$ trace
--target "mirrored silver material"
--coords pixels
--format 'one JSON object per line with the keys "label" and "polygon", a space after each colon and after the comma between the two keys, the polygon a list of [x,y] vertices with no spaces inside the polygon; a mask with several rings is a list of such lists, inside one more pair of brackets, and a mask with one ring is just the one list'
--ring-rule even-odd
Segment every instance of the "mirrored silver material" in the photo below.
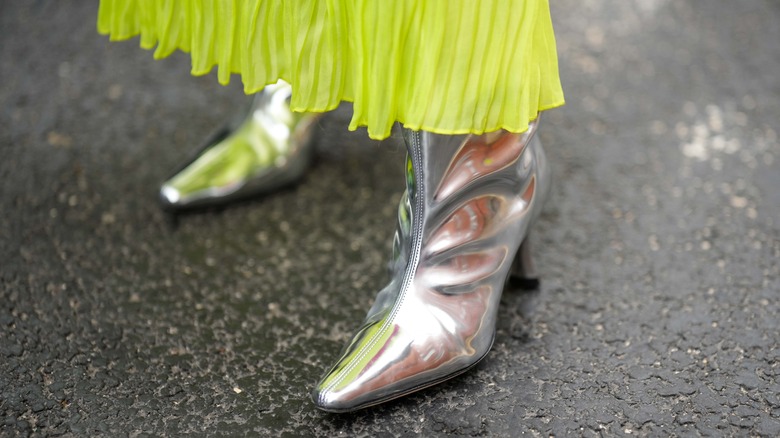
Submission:
{"label": "mirrored silver material", "polygon": [[407,148],[407,187],[399,207],[399,223],[394,242],[392,278],[388,285],[380,291],[363,324],[336,363],[317,385],[312,394],[315,404],[322,409],[335,412],[347,412],[380,403],[443,381],[467,370],[485,356],[493,343],[498,305],[505,282],[511,271],[519,275],[531,274],[527,245],[520,245],[526,238],[531,224],[539,213],[550,187],[550,172],[541,146],[534,136],[536,125],[535,121],[526,133],[514,134],[503,131],[482,135],[445,136],[419,131],[403,130]]}
{"label": "mirrored silver material", "polygon": [[279,81],[256,94],[248,112],[240,122],[227,127],[210,139],[204,148],[160,187],[160,200],[164,207],[172,210],[219,205],[267,192],[298,181],[312,160],[312,131],[317,115],[296,113],[290,110],[289,101],[292,91],[289,84]]}

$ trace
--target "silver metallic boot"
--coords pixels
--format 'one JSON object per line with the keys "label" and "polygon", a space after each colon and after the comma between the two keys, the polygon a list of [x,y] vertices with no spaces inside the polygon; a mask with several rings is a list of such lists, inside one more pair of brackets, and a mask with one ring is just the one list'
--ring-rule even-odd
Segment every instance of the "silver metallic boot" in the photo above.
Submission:
{"label": "silver metallic boot", "polygon": [[514,134],[503,131],[477,136],[473,135],[446,136],[420,131],[403,130],[408,149],[407,166],[407,189],[402,198],[399,210],[399,226],[394,243],[394,266],[392,280],[378,295],[363,324],[336,363],[325,375],[312,393],[313,402],[321,409],[334,412],[348,412],[380,403],[438,383],[468,370],[488,353],[494,338],[498,305],[508,275],[527,277],[530,273],[528,246],[525,242],[532,223],[539,214],[550,187],[550,172],[540,143],[533,137],[538,123],[533,122],[526,133]]}
{"label": "silver metallic boot", "polygon": [[160,199],[164,208],[174,210],[221,205],[271,191],[299,180],[309,165],[312,157],[312,130],[318,115],[294,113],[290,110],[289,101],[292,91],[289,84],[279,81],[256,94],[249,112],[241,122],[216,134],[194,158],[188,162],[161,186]]}

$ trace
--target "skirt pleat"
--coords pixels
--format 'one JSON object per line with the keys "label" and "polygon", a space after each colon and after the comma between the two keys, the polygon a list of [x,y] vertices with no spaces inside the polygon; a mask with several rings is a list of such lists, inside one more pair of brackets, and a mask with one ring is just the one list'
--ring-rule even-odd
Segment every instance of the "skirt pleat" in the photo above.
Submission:
{"label": "skirt pleat", "polygon": [[142,48],[155,49],[154,58],[163,58],[180,49],[191,54],[193,75],[204,75],[217,66],[219,83],[227,84],[232,74],[240,74],[247,94],[283,78],[293,86],[291,107],[296,111],[326,111],[334,108],[342,101],[354,102],[350,130],[365,125],[371,138],[387,138],[394,122],[399,121],[408,128],[444,134],[483,133],[502,129],[523,133],[540,111],[562,105],[564,101],[559,79],[556,48],[547,0],[391,0],[101,0],[97,29],[117,41],[139,36]]}

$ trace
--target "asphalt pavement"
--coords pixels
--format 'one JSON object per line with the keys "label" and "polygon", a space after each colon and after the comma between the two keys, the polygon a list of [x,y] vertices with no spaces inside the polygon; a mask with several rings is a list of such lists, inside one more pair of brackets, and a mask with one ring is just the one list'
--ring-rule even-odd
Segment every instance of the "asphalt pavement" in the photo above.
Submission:
{"label": "asphalt pavement", "polygon": [[504,293],[494,349],[475,369],[446,383],[381,406],[346,415],[319,412],[307,394],[359,323],[385,280],[397,202],[403,188],[404,149],[399,133],[380,143],[346,129],[351,109],[347,104],[324,117],[317,130],[317,162],[299,185],[228,208],[172,217],[158,209],[156,187],[215,128],[246,101],[238,80],[221,88],[213,74],[193,79],[185,53],[158,62],[134,40],[114,44],[95,32],[96,1],[38,0],[0,2],[0,436],[616,436],[780,436],[780,427],[780,85],[780,3],[768,0],[706,2],[690,0],[554,0],[552,6],[567,106],[544,114],[540,134],[555,174],[553,193],[533,236],[542,283],[539,291]]}

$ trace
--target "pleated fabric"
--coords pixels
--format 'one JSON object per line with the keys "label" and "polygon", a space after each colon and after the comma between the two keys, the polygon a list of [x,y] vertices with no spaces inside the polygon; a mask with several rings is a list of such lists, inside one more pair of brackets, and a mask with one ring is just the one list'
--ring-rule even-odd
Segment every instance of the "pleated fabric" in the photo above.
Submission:
{"label": "pleated fabric", "polygon": [[217,65],[219,82],[227,85],[233,73],[240,74],[247,93],[253,93],[281,78],[293,85],[292,110],[318,112],[334,109],[343,99],[355,103],[350,129],[367,126],[370,138],[382,139],[388,136],[395,120],[410,128],[444,134],[484,133],[502,129],[523,133],[540,111],[562,105],[564,101],[559,79],[556,48],[547,0],[150,0],[100,0],[98,31],[117,41],[140,35],[141,47],[154,50],[155,58],[165,58],[177,49],[191,53],[193,75],[204,75]]}

